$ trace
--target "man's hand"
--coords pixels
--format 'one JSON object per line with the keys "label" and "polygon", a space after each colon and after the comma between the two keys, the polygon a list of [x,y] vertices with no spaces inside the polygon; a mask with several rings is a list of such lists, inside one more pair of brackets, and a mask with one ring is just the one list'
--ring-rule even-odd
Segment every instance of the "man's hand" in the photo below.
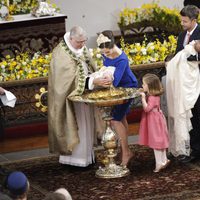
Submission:
{"label": "man's hand", "polygon": [[4,95],[5,94],[5,90],[1,87],[0,88],[0,95]]}
{"label": "man's hand", "polygon": [[93,83],[95,86],[108,87],[112,84],[112,80],[108,77],[104,77],[102,78],[95,78],[93,82]]}

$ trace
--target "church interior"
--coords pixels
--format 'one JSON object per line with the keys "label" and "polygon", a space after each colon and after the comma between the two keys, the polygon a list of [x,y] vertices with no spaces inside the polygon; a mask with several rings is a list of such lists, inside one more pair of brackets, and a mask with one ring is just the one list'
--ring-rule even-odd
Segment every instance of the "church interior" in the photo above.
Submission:
{"label": "church interior", "polygon": [[[30,0],[0,0],[0,200],[8,199],[25,200],[59,199],[72,200],[133,200],[196,200],[200,199],[200,94],[199,60],[200,56],[200,4],[198,0],[161,1],[144,0],[138,1],[122,0],[101,1]],[[124,71],[116,73],[123,59],[127,60],[126,68],[127,74],[123,76]],[[120,85],[117,81],[119,77],[125,81],[131,81],[130,86],[125,86],[124,82]],[[148,108],[154,104],[153,99],[159,99],[157,108]],[[155,78],[156,83],[150,84],[147,79]],[[107,73],[106,69],[114,66],[114,70]],[[121,60],[117,60],[122,54],[126,56]],[[103,85],[106,81],[110,82],[108,87]],[[75,157],[76,152],[80,154],[80,159]],[[86,153],[86,159],[81,155]],[[122,106],[128,104],[127,108]]]}

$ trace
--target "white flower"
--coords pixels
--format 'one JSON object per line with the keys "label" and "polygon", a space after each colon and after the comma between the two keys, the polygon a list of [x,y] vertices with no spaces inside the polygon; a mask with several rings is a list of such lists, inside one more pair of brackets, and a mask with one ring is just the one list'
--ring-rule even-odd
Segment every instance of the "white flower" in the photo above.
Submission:
{"label": "white flower", "polygon": [[144,48],[142,48],[141,51],[143,55],[147,55],[147,50]]}
{"label": "white flower", "polygon": [[89,52],[92,53],[93,53],[93,48],[89,48]]}
{"label": "white flower", "polygon": [[156,58],[152,57],[150,59],[151,62],[155,62],[156,60]]}
{"label": "white flower", "polygon": [[153,50],[156,48],[154,46],[150,46],[150,49]]}
{"label": "white flower", "polygon": [[154,45],[154,43],[153,42],[149,42],[147,45],[147,47],[155,46]]}
{"label": "white flower", "polygon": [[16,79],[19,80],[20,79],[20,75],[16,75]]}
{"label": "white flower", "polygon": [[135,48],[133,49],[132,50],[131,48],[130,53],[136,53],[137,51]]}
{"label": "white flower", "polygon": [[129,64],[132,65],[133,64],[133,60],[131,59],[129,59]]}
{"label": "white flower", "polygon": [[96,54],[97,59],[98,58],[101,58],[102,56],[102,55],[98,53],[99,54]]}

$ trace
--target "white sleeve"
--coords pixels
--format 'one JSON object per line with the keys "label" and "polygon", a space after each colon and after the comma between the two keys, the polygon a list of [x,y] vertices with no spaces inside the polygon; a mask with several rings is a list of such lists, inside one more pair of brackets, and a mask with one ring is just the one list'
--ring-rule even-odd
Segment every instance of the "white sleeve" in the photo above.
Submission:
{"label": "white sleeve", "polygon": [[94,88],[94,83],[93,85],[94,77],[89,77],[88,85],[88,89],[91,90],[95,89]]}

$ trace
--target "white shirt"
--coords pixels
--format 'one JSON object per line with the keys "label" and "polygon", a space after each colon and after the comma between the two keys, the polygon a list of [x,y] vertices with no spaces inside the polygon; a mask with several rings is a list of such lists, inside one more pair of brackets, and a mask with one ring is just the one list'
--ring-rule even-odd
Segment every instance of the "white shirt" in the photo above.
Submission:
{"label": "white shirt", "polygon": [[197,22],[196,24],[192,31],[188,32],[190,31],[187,31],[184,41],[183,47],[184,46],[185,47],[189,42],[190,36],[191,36],[198,25]]}

